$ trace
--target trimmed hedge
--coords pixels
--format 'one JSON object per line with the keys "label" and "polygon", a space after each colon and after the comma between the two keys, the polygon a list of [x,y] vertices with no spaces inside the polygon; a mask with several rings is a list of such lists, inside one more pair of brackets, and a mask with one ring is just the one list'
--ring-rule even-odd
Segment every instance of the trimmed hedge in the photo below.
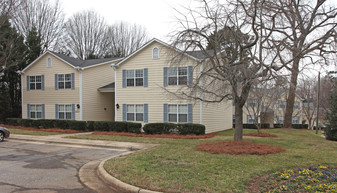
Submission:
{"label": "trimmed hedge", "polygon": [[[246,129],[257,129],[257,125],[255,124],[243,124],[243,128]],[[261,128],[266,129],[266,128],[270,128],[270,124],[268,123],[261,123]],[[233,124],[233,128],[235,128],[235,124]]]}
{"label": "trimmed hedge", "polygon": [[200,124],[183,124],[165,123],[149,123],[144,125],[143,129],[146,134],[168,134],[175,133],[183,135],[195,134],[196,135],[201,135],[205,134],[205,130],[206,130],[205,126]]}
{"label": "trimmed hedge", "polygon": [[[308,124],[292,124],[292,128],[297,129],[307,129],[308,128]],[[274,128],[283,128],[283,124],[274,124]]]}
{"label": "trimmed hedge", "polygon": [[329,126],[327,126],[324,128],[326,139],[330,140],[337,141],[337,129],[333,128],[332,127],[328,125]]}
{"label": "trimmed hedge", "polygon": [[10,125],[30,127],[43,128],[52,128],[69,129],[81,131],[87,130],[94,131],[106,131],[125,132],[140,133],[141,131],[141,127],[142,127],[141,123],[124,122],[102,121],[87,121],[65,120],[58,120],[40,119],[36,120],[32,119],[8,118],[7,118],[6,123]]}

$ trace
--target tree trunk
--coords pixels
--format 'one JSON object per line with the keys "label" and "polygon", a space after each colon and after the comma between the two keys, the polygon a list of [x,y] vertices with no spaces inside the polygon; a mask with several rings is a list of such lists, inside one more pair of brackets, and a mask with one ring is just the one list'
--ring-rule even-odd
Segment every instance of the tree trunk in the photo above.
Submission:
{"label": "tree trunk", "polygon": [[286,102],[286,108],[283,126],[286,128],[291,128],[292,126],[292,118],[294,103],[295,99],[295,95],[297,84],[297,79],[299,71],[299,59],[296,58],[293,63],[292,71],[291,76],[290,84],[287,101]]}
{"label": "tree trunk", "polygon": [[243,110],[238,103],[235,103],[235,129],[234,140],[237,141],[242,141],[243,139]]}

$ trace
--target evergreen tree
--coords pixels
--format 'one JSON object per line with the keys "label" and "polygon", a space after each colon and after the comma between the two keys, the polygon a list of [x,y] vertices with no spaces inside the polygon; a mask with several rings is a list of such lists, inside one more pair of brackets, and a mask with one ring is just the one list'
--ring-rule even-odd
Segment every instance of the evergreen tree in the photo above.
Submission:
{"label": "evergreen tree", "polygon": [[33,27],[28,33],[27,38],[25,42],[26,47],[27,45],[28,51],[28,52],[25,58],[25,62],[27,66],[28,65],[31,63],[42,54],[42,48],[41,37],[38,33],[35,27]]}
{"label": "evergreen tree", "polygon": [[330,102],[330,109],[327,111],[326,116],[327,121],[328,119],[328,124],[325,131],[326,138],[329,140],[333,140],[337,141],[337,83],[336,79],[332,78],[333,83],[334,81],[333,88],[330,93],[329,104]]}

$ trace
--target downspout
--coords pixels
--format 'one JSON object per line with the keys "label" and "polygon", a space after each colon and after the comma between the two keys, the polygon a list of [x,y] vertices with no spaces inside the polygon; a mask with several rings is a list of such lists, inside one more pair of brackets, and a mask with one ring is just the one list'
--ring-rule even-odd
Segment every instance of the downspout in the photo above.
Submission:
{"label": "downspout", "polygon": [[[200,96],[201,100],[200,101],[200,124],[203,124],[203,100],[202,102],[203,98],[203,93],[201,90]],[[200,67],[200,75],[202,74],[203,70],[203,64],[201,64]],[[203,86],[203,78],[201,78],[200,83],[200,88],[204,87]]]}
{"label": "downspout", "polygon": [[80,109],[80,119],[82,122],[83,118],[83,104],[82,106],[83,100],[83,87],[82,74],[83,68],[77,67],[74,69],[78,70],[79,74],[79,97],[80,103],[79,101],[80,106],[79,111]]}
{"label": "downspout", "polygon": [[117,100],[117,66],[113,65],[110,66],[112,67],[114,71],[114,75],[115,79],[114,82],[115,80],[114,96],[114,101],[115,99],[114,103],[115,101],[114,107],[115,111],[114,115],[115,115],[114,121],[117,121],[117,109],[118,111],[117,107],[117,103],[118,105]]}
{"label": "downspout", "polygon": [[[25,118],[23,116],[23,74],[25,74],[21,71],[17,71],[18,74],[20,74],[21,82],[21,118]],[[28,115],[27,116],[28,118]]]}

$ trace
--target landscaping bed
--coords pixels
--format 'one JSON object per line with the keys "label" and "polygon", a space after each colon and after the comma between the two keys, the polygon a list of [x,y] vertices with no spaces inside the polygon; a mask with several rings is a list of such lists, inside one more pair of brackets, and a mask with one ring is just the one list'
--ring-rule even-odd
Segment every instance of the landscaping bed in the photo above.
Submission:
{"label": "landscaping bed", "polygon": [[254,178],[250,182],[247,187],[248,192],[283,192],[322,192],[337,193],[337,167],[331,166],[327,166],[324,164],[314,167],[309,167],[293,169],[288,169],[275,172],[271,174],[267,174],[260,177]]}
{"label": "landscaping bed", "polygon": [[163,138],[178,139],[203,139],[210,138],[214,137],[214,134],[196,135],[189,135],[171,134],[138,134],[134,133],[118,132],[100,132],[96,131],[98,132],[93,132],[93,135],[109,135],[120,136],[139,137],[159,138]]}

